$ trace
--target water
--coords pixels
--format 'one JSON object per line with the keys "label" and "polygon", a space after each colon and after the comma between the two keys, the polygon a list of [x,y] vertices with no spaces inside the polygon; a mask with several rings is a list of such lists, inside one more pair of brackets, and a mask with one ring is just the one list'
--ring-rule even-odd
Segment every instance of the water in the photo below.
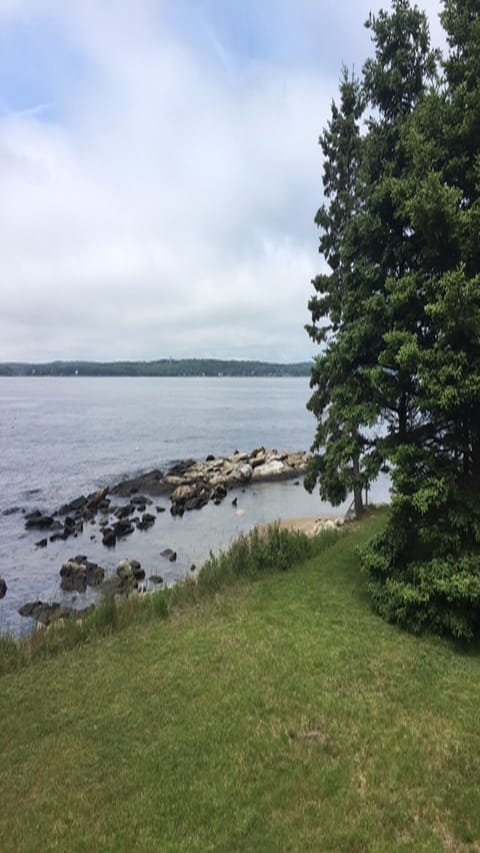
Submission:
{"label": "water", "polygon": [[[89,590],[86,595],[61,593],[58,572],[67,558],[82,552],[111,572],[123,557],[138,558],[148,574],[160,573],[168,584],[187,574],[192,563],[200,564],[212,549],[227,547],[234,538],[255,525],[284,517],[330,515],[339,512],[291,482],[264,484],[238,492],[236,509],[228,498],[219,506],[212,505],[174,519],[168,511],[158,516],[155,526],[148,531],[135,533],[107,551],[92,524],[77,538],[48,544],[47,549],[37,549],[34,543],[45,535],[40,531],[25,531],[22,513],[4,516],[3,511],[12,507],[52,511],[81,494],[152,468],[166,469],[176,460],[187,458],[203,459],[209,452],[218,456],[262,446],[294,451],[310,448],[316,422],[305,407],[309,394],[307,378],[64,378],[54,377],[0,378],[0,575],[8,585],[7,595],[0,603],[0,630],[21,633],[31,628],[31,621],[18,616],[18,608],[29,599],[55,600],[83,606],[96,594]],[[179,557],[172,565],[159,556],[165,547],[174,547]],[[385,483],[380,485],[376,499],[386,499]],[[156,505],[170,506],[167,497],[156,500]]]}

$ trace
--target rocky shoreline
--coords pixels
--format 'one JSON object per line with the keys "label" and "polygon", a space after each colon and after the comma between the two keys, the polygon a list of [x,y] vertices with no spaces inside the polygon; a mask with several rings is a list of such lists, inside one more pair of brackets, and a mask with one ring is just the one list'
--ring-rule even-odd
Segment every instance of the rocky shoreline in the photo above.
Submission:
{"label": "rocky shoreline", "polygon": [[[47,548],[49,543],[87,535],[85,525],[89,524],[90,540],[99,540],[108,550],[138,530],[149,530],[167,508],[154,500],[161,496],[170,498],[170,515],[180,518],[186,512],[200,509],[210,502],[219,504],[226,499],[230,490],[246,489],[256,484],[296,478],[305,473],[310,457],[306,452],[289,453],[260,447],[247,454],[237,451],[230,457],[216,457],[209,455],[203,462],[189,459],[173,464],[166,473],[155,469],[112,485],[103,486],[91,495],[81,495],[48,514],[37,509],[29,512],[16,506],[5,510],[4,515],[21,514],[26,530],[43,534],[34,544],[36,548]],[[105,569],[82,554],[68,559],[60,568],[60,586],[62,591],[84,593],[89,586],[101,591],[111,590],[116,595],[127,595],[136,590],[145,588],[145,573],[137,560],[122,560],[109,578]],[[18,613],[35,619],[38,624],[48,625],[60,619],[82,617],[85,611],[57,604],[36,601],[25,603]],[[176,552],[170,547],[161,552],[163,559],[176,560]],[[159,574],[149,579],[151,587],[160,584],[164,581]],[[0,577],[0,599],[7,594],[7,584]],[[231,503],[236,506],[236,496]]]}

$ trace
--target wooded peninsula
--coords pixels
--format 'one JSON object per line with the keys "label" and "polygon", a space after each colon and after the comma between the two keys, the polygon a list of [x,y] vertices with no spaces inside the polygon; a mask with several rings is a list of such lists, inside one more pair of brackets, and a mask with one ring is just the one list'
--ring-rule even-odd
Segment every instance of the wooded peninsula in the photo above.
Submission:
{"label": "wooded peninsula", "polygon": [[84,361],[55,361],[47,363],[25,363],[9,362],[0,364],[0,376],[98,376],[163,377],[222,377],[248,377],[252,376],[263,377],[288,377],[309,376],[311,371],[311,362],[304,362],[284,364],[244,360],[192,359],[176,359],[166,358],[152,361],[122,361],[106,362]]}

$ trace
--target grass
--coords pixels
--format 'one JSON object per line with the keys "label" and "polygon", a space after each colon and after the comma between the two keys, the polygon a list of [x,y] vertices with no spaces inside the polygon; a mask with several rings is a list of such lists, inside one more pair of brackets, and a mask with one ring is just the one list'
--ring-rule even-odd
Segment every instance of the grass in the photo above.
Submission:
{"label": "grass", "polygon": [[[253,553],[214,559],[202,582],[158,599],[158,619],[152,602],[115,617],[116,626],[85,630],[75,650],[58,644],[19,662],[0,679],[0,850],[18,850],[301,851],[480,850],[480,658],[475,651],[465,653],[440,640],[408,636],[371,614],[354,551],[382,521],[374,516],[353,533],[319,545],[322,552],[310,557],[302,536],[292,547],[305,562],[275,573],[272,557],[285,538],[271,544],[258,542]],[[255,554],[264,546],[265,561],[255,566]]]}

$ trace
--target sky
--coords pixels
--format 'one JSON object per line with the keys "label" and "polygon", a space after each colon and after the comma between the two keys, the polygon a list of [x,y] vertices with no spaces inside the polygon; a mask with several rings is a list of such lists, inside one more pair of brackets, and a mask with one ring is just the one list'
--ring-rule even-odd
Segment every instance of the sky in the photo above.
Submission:
{"label": "sky", "polygon": [[[378,0],[0,0],[0,361],[99,360],[207,357],[293,362],[310,359],[316,350],[305,332],[312,277],[322,269],[314,216],[322,201],[322,159],[318,138],[329,117],[342,63],[359,72],[371,49],[370,34],[363,26],[369,12],[390,6]],[[438,17],[442,0],[419,0],[430,20],[433,45],[443,42]]]}

